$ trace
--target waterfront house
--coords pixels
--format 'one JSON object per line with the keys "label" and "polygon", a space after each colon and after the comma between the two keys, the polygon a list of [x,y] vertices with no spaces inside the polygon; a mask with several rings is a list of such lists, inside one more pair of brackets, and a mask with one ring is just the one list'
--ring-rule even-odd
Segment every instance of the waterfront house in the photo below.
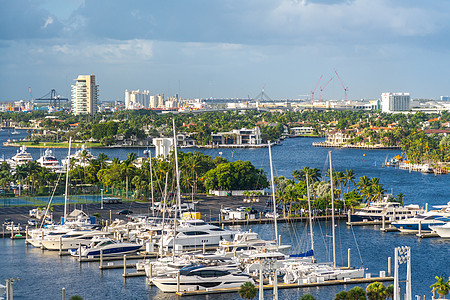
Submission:
{"label": "waterfront house", "polygon": [[228,145],[234,145],[238,146],[249,145],[260,145],[262,142],[260,129],[257,125],[255,128],[249,129],[241,128],[243,129],[235,129],[230,132],[225,132],[211,133],[211,138],[213,146]]}

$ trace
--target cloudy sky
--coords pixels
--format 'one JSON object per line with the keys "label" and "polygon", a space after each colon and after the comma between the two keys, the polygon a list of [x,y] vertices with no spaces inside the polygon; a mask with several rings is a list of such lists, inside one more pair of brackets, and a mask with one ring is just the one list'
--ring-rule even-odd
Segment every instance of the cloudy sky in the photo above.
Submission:
{"label": "cloudy sky", "polygon": [[348,99],[378,99],[382,92],[410,92],[413,98],[437,98],[442,95],[449,95],[450,47],[450,1],[388,0],[132,0],[2,0],[0,14],[0,101],[30,99],[29,86],[34,98],[43,96],[53,88],[65,97],[70,97],[70,86],[78,74],[95,74],[99,85],[101,100],[123,100],[125,89],[149,89],[152,94],[163,93],[170,96],[178,92],[183,98],[216,97],[256,97],[265,85],[265,93],[274,99],[290,99],[310,97],[319,77],[324,75],[315,94],[316,100],[320,94],[319,89],[334,75],[332,80],[323,92],[323,99],[344,99],[344,91],[334,72],[335,68],[348,90]]}

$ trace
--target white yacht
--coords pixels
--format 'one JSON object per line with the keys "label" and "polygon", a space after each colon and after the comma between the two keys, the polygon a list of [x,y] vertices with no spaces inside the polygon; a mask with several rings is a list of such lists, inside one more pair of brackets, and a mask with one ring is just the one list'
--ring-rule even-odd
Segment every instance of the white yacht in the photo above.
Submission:
{"label": "white yacht", "polygon": [[250,275],[243,273],[238,269],[233,266],[229,268],[225,266],[214,266],[192,265],[180,269],[179,274],[179,287],[177,284],[177,272],[171,273],[164,276],[153,277],[152,281],[162,292],[171,292],[184,291],[227,288],[239,287],[246,282],[254,282]]}
{"label": "white yacht", "polygon": [[448,205],[434,206],[433,207],[438,209],[428,211],[424,213],[414,216],[414,217],[396,221],[391,224],[402,232],[417,232],[420,224],[420,231],[432,231],[431,226],[443,225],[450,220],[450,202],[446,204]]}
{"label": "white yacht", "polygon": [[172,250],[174,245],[180,249],[189,249],[202,248],[204,244],[206,247],[213,246],[219,246],[220,241],[225,240],[232,241],[234,236],[234,232],[220,228],[220,227],[208,224],[202,220],[182,220],[176,230],[176,236],[173,229],[165,230],[165,233],[161,239],[163,248]]}
{"label": "white yacht", "polygon": [[[77,150],[74,154],[70,155],[69,159],[74,161],[74,164],[78,166],[85,167],[89,165],[90,161],[91,160],[96,158],[90,151],[86,149],[85,145],[82,145],[81,149]],[[61,161],[64,167],[68,166],[67,165],[67,158]]]}
{"label": "white yacht", "polygon": [[46,149],[44,152],[44,153],[37,161],[41,167],[44,167],[52,170],[56,172],[58,172],[62,171],[62,167],[59,163],[55,156],[53,155],[53,151],[50,149]]}
{"label": "white yacht", "polygon": [[12,168],[14,168],[17,166],[33,161],[31,154],[26,151],[26,146],[22,145],[17,152],[9,161],[9,164],[10,162]]}
{"label": "white yacht", "polygon": [[219,248],[216,253],[228,257],[238,257],[242,255],[248,256],[252,254],[257,253],[272,251],[276,251],[285,252],[292,247],[289,245],[277,245],[275,240],[270,240],[270,241],[261,239],[256,232],[247,231],[245,232],[241,232],[235,233],[234,239],[231,241],[220,241]]}
{"label": "white yacht", "polygon": [[96,236],[105,236],[110,234],[99,230],[81,229],[77,229],[69,232],[66,234],[58,237],[46,239],[42,240],[42,247],[48,250],[66,250],[78,248],[80,246],[88,246],[91,242],[92,238]]}
{"label": "white yacht", "polygon": [[[81,252],[81,257],[99,257],[102,250],[104,256],[114,256],[127,254],[134,253],[142,248],[142,245],[133,243],[123,242],[117,241],[110,238],[100,237],[96,236],[92,238],[91,243],[87,246],[82,247]],[[69,253],[73,256],[80,256],[79,249],[71,249]]]}
{"label": "white yacht", "polygon": [[351,222],[375,221],[383,220],[382,219],[384,215],[386,221],[393,221],[399,219],[409,218],[424,212],[424,210],[417,205],[412,205],[402,206],[396,202],[392,202],[385,201],[381,202],[374,202],[365,207],[358,210],[353,214],[351,214]]}
{"label": "white yacht", "polygon": [[442,225],[438,225],[430,226],[431,231],[436,233],[442,238],[450,238],[450,222],[448,222]]}

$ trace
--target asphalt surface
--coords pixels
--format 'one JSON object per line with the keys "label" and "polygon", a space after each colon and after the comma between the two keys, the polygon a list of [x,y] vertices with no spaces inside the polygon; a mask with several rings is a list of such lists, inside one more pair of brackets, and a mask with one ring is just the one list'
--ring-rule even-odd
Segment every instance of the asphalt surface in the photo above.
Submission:
{"label": "asphalt surface", "polygon": [[[250,206],[261,212],[265,209],[266,201],[272,198],[265,196],[261,196],[259,202],[244,202],[244,196],[229,196],[223,197],[199,195],[194,201],[196,211],[201,213],[201,218],[208,221],[213,220],[218,218],[220,214],[220,209],[228,207],[235,211],[239,207],[246,207]],[[75,208],[82,210],[90,216],[97,212],[104,219],[121,219],[126,220],[128,216],[116,214],[122,210],[131,210],[134,215],[151,215],[151,204],[143,202],[124,202],[120,204],[105,204],[102,210],[100,203],[96,204],[70,204],[68,211],[69,214]],[[38,206],[23,206],[13,207],[7,206],[5,207],[0,207],[0,225],[3,224],[6,218],[12,219],[15,224],[27,225],[28,220],[31,219],[29,215],[29,211]],[[53,205],[53,219],[58,223],[64,214],[64,205]]]}

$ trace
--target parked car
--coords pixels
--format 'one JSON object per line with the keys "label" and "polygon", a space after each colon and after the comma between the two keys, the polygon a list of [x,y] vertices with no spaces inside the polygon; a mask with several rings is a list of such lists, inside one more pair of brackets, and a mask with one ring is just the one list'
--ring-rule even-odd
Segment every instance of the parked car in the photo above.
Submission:
{"label": "parked car", "polygon": [[6,226],[6,230],[11,231],[11,230],[18,231],[22,230],[22,228],[17,224],[10,224]]}
{"label": "parked car", "polygon": [[115,214],[120,215],[129,215],[134,213],[130,210],[126,209],[119,211]]}
{"label": "parked car", "polygon": [[235,210],[239,212],[245,211],[247,207],[241,206],[243,207],[239,207]]}
{"label": "parked car", "polygon": [[224,208],[223,208],[219,211],[223,214],[227,214],[232,211],[232,209],[228,207]]}
{"label": "parked car", "polygon": [[[274,213],[272,212],[267,212],[265,215],[266,218],[274,218]],[[278,214],[280,213],[276,213],[276,217],[279,218],[280,215]]]}
{"label": "parked car", "polygon": [[3,224],[6,226],[12,223],[13,222],[11,218],[7,218],[5,219]]}
{"label": "parked car", "polygon": [[28,221],[28,225],[32,226],[36,226],[37,224],[37,223],[36,219],[29,219]]}

